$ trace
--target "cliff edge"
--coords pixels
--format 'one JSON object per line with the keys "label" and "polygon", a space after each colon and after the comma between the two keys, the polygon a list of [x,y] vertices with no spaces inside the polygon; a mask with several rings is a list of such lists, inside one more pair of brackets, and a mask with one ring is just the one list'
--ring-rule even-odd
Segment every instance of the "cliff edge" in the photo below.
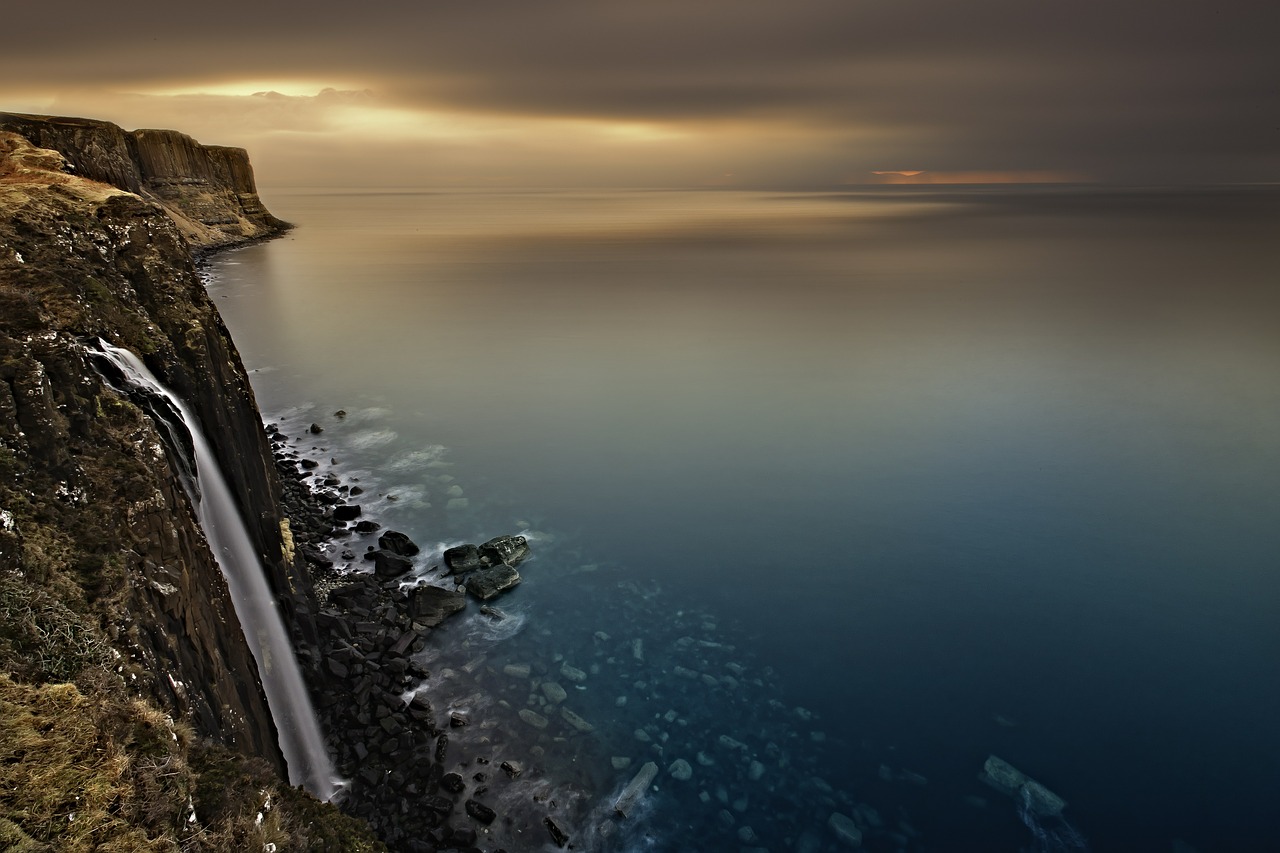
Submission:
{"label": "cliff edge", "polygon": [[253,171],[247,152],[241,148],[203,145],[186,135],[172,130],[141,129],[128,132],[110,122],[82,118],[45,116],[0,112],[0,130],[17,133],[39,148],[57,151],[64,157],[67,170],[80,177],[104,183],[161,204],[196,251],[217,249],[274,235],[289,227],[266,209],[258,195]]}
{"label": "cliff edge", "polygon": [[[79,160],[16,133],[0,131],[0,848],[25,850],[373,849],[369,832],[279,781],[285,769],[258,672],[219,569],[176,469],[182,467],[146,413],[102,381],[85,345],[96,337],[132,351],[195,412],[211,440],[276,599],[305,632],[310,583],[290,543],[271,451],[241,360],[194,267],[191,250],[271,234],[274,218],[253,212],[252,174],[246,159],[199,146],[182,135],[124,134],[106,123],[58,119],[38,121],[34,135],[57,134]],[[234,204],[236,223],[206,224],[199,213]]]}

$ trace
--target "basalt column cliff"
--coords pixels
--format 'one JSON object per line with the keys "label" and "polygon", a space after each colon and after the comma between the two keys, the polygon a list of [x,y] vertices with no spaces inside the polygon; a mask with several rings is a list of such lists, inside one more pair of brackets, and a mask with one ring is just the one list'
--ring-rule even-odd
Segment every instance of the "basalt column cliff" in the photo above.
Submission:
{"label": "basalt column cliff", "polygon": [[[194,268],[193,252],[272,235],[285,226],[262,207],[244,151],[203,146],[172,131],[125,131],[106,122],[0,114],[0,669],[0,846],[10,849],[241,849],[369,848],[363,829],[278,782],[285,769],[257,670],[219,570],[183,486],[181,464],[146,413],[99,378],[85,344],[97,338],[132,351],[195,412],[212,444],[271,586],[296,631],[308,634],[310,590],[279,507],[280,486],[244,367]],[[264,822],[263,797],[276,805]]]}

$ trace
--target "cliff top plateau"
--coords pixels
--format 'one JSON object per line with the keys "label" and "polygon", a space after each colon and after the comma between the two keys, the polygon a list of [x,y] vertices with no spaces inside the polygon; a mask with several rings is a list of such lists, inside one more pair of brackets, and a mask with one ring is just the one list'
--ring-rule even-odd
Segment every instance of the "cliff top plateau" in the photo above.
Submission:
{"label": "cliff top plateau", "polygon": [[111,122],[80,118],[43,116],[0,112],[0,131],[14,132],[40,148],[57,151],[65,159],[64,171],[141,196],[162,206],[196,251],[215,249],[274,235],[288,226],[267,211],[258,196],[253,171],[245,149],[204,145],[177,131],[148,129],[126,131]]}

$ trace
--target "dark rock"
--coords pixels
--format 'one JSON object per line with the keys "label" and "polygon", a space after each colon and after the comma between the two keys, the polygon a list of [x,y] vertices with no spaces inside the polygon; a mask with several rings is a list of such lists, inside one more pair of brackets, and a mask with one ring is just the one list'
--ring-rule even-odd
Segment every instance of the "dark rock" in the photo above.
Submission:
{"label": "dark rock", "polygon": [[400,556],[411,557],[417,555],[421,549],[405,534],[397,531],[389,530],[379,536],[378,543],[380,548]]}
{"label": "dark rock", "polygon": [[496,812],[491,808],[474,800],[468,799],[465,803],[465,809],[466,813],[476,820],[486,825],[491,824],[496,817]]}
{"label": "dark rock", "polygon": [[544,817],[543,823],[557,847],[563,848],[568,840],[568,835],[549,817]]}
{"label": "dark rock", "polygon": [[352,521],[359,517],[362,513],[360,505],[338,505],[333,508],[333,518],[337,521]]}
{"label": "dark rock", "polygon": [[315,423],[312,423],[309,428],[309,432],[313,434],[318,434],[323,432],[323,428],[319,425]]}
{"label": "dark rock", "polygon": [[369,520],[361,520],[353,527],[357,533],[366,534],[375,532],[382,527],[379,523]]}
{"label": "dark rock", "polygon": [[456,773],[447,773],[441,778],[440,785],[446,790],[452,793],[461,793],[466,788],[466,782],[460,774]]}
{"label": "dark rock", "polygon": [[428,585],[414,587],[408,594],[408,614],[413,621],[432,627],[439,625],[447,617],[465,608],[466,602],[464,593]]}
{"label": "dark rock", "polygon": [[490,540],[482,545],[478,549],[482,561],[489,565],[504,565],[510,567],[514,567],[524,560],[529,555],[529,548],[526,538],[521,536],[501,536]]}
{"label": "dark rock", "polygon": [[503,761],[499,767],[511,778],[516,778],[520,776],[522,772],[522,768],[516,763],[509,761]]}
{"label": "dark rock", "polygon": [[522,578],[515,569],[505,565],[498,565],[493,567],[474,572],[467,577],[465,584],[467,591],[481,600],[488,600],[518,584]]}
{"label": "dark rock", "polygon": [[319,464],[317,461],[310,459],[301,459],[298,464],[305,469],[313,469],[317,468]]}
{"label": "dark rock", "polygon": [[456,712],[450,714],[450,726],[453,728],[460,728],[468,725],[468,721],[466,717]]}
{"label": "dark rock", "polygon": [[334,562],[321,554],[316,548],[306,545],[298,547],[298,551],[309,564],[323,568],[331,568]]}
{"label": "dark rock", "polygon": [[447,752],[449,741],[449,737],[444,734],[440,734],[437,739],[435,753],[435,759],[437,764],[444,764],[447,756]]}
{"label": "dark rock", "polygon": [[443,556],[444,562],[452,574],[464,574],[484,567],[478,548],[470,543],[445,550]]}
{"label": "dark rock", "polygon": [[408,572],[413,566],[412,560],[384,550],[375,550],[365,554],[365,559],[373,561],[375,566],[375,573],[379,578],[388,579],[396,578]]}
{"label": "dark rock", "polygon": [[474,845],[477,837],[476,830],[469,828],[462,828],[456,827],[451,829],[447,837],[447,842],[451,845],[462,847],[470,847]]}
{"label": "dark rock", "polygon": [[444,815],[451,813],[453,809],[453,802],[449,799],[445,797],[436,795],[426,798],[423,802],[423,806],[428,809]]}

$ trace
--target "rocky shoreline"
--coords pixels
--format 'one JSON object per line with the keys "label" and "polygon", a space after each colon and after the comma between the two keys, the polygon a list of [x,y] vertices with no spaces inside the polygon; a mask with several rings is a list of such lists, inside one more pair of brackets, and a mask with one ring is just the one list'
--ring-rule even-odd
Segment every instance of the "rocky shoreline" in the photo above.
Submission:
{"label": "rocky shoreline", "polygon": [[[447,574],[463,582],[452,589],[429,584],[409,585],[401,582],[419,548],[407,536],[360,517],[360,485],[344,484],[334,475],[314,476],[320,461],[297,450],[274,424],[267,426],[295,547],[309,567],[316,596],[315,637],[298,630],[298,658],[310,681],[314,703],[344,787],[335,800],[345,812],[366,820],[390,850],[418,853],[433,851],[505,851],[500,839],[533,829],[489,804],[485,797],[496,784],[505,787],[524,775],[529,762],[508,759],[489,749],[487,754],[464,754],[450,739],[450,731],[482,722],[457,712],[438,713],[423,690],[414,690],[431,676],[414,658],[431,643],[431,632],[467,606],[467,593],[484,602],[520,581],[515,567],[528,553],[528,543],[521,537],[501,536],[482,545],[467,545],[445,551],[443,563]],[[549,813],[542,816],[542,838],[560,847],[571,846],[568,834]],[[378,534],[378,546],[358,555],[348,541],[351,536]],[[526,777],[529,806],[537,807],[536,769]],[[359,556],[373,565],[374,571],[352,571]],[[487,618],[504,618],[496,608],[485,607]]]}

